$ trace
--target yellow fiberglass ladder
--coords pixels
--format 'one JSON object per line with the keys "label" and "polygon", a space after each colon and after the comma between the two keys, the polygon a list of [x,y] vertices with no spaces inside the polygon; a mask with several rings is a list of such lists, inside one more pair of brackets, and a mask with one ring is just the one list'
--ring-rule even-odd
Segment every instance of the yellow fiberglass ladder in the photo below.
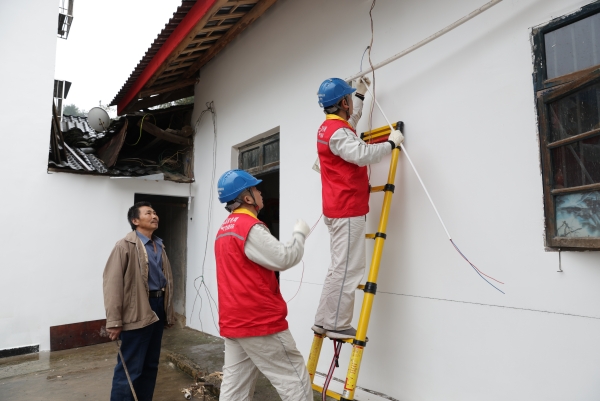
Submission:
{"label": "yellow fiberglass ladder", "polygon": [[[377,287],[377,280],[386,234],[386,230],[393,192],[395,188],[394,184],[400,149],[395,147],[392,153],[387,182],[384,186],[371,187],[371,192],[384,192],[383,204],[377,234],[366,234],[366,238],[375,240],[374,248],[367,281],[364,285],[359,285],[358,289],[363,290],[364,295],[355,338],[346,340],[335,340],[335,352],[329,376],[333,375],[333,364],[337,365],[337,359],[342,342],[353,344],[350,360],[342,395],[328,389],[328,380],[325,384],[325,395],[341,401],[353,401],[364,349],[367,343],[367,331]],[[314,379],[325,335],[315,333],[307,366],[313,389],[323,394],[323,387],[315,384]],[[386,126],[361,134],[361,138],[368,143],[386,142],[391,131],[390,126]],[[394,128],[403,131],[403,122],[393,124]]]}

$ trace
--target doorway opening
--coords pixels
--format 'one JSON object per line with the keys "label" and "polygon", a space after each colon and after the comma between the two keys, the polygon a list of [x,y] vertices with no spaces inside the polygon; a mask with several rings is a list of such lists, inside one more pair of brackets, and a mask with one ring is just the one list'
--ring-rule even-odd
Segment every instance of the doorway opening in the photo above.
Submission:
{"label": "doorway opening", "polygon": [[279,233],[280,229],[279,224],[279,205],[280,201],[279,188],[280,187],[279,180],[279,169],[268,173],[258,174],[255,176],[263,181],[256,187],[262,194],[264,206],[258,215],[258,219],[265,223],[273,236],[279,239]]}
{"label": "doorway opening", "polygon": [[177,315],[178,321],[185,323],[185,296],[187,269],[187,247],[188,197],[163,196],[144,194],[134,194],[134,202],[145,201],[150,202],[159,217],[159,226],[154,234],[163,240],[163,241],[172,270],[173,278],[173,300],[174,310]]}
{"label": "doorway opening", "polygon": [[279,171],[280,161],[279,138],[279,132],[244,145],[239,147],[238,168],[246,171],[262,181],[257,187],[262,194],[264,207],[257,216],[270,230],[272,235],[279,239],[279,213],[280,185],[279,180],[280,176]]}

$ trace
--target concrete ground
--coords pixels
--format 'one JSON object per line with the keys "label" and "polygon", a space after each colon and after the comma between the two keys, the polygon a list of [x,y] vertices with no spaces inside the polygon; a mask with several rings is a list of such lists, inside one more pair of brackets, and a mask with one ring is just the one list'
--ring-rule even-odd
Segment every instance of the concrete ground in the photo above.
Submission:
{"label": "concrete ground", "polygon": [[[40,353],[0,359],[0,400],[5,401],[21,400],[36,401],[56,401],[73,400],[104,401],[109,400],[113,370],[116,363],[117,348],[114,342],[62,351]],[[180,390],[194,383],[193,379],[178,368],[171,360],[177,361],[178,357],[192,361],[206,374],[222,370],[224,353],[223,340],[188,328],[172,328],[164,332],[163,343],[154,400],[158,401],[185,400]],[[254,397],[255,401],[275,401],[281,399],[266,378],[260,374]],[[321,400],[321,395],[315,392],[314,400]]]}

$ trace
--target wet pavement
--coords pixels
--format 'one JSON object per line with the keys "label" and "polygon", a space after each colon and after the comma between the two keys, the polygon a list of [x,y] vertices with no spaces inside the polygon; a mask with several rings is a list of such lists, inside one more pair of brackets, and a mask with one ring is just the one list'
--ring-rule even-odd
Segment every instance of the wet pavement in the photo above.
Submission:
{"label": "wet pavement", "polygon": [[[115,342],[55,352],[44,352],[13,357],[0,358],[0,400],[5,401],[21,400],[34,401],[54,401],[75,400],[104,401],[109,399],[113,372],[116,363],[117,347]],[[193,384],[192,378],[180,370],[167,358],[167,354],[180,354],[194,362],[205,374],[223,370],[224,347],[222,339],[187,328],[172,328],[164,332],[162,349],[157,382],[153,399],[157,401],[185,400],[180,390]],[[260,374],[254,397],[255,401],[277,401],[281,398],[265,377]],[[321,400],[321,394],[315,393],[315,400]]]}

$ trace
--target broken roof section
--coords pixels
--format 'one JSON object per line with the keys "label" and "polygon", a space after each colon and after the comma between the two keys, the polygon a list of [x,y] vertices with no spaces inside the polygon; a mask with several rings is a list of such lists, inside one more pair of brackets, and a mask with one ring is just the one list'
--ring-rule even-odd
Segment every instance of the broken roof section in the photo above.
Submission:
{"label": "broken roof section", "polygon": [[193,95],[198,70],[215,56],[232,40],[271,6],[277,0],[183,0],[171,19],[155,40],[129,78],[110,104],[117,106],[117,114],[121,114],[140,110]]}
{"label": "broken roof section", "polygon": [[48,171],[79,173],[117,177],[141,177],[185,183],[194,182],[193,161],[193,130],[191,123],[193,104],[189,104],[154,110],[150,113],[131,114],[112,121],[107,131],[100,133],[88,125],[87,117],[65,115],[60,123],[55,111],[52,123]]}

